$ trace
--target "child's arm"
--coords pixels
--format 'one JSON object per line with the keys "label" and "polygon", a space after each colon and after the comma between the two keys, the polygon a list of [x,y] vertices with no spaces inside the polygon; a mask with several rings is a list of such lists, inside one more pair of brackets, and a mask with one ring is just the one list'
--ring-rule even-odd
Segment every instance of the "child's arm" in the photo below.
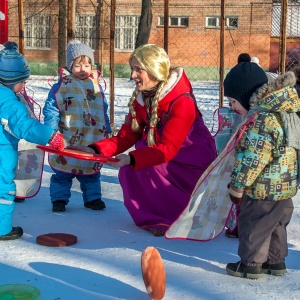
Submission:
{"label": "child's arm", "polygon": [[[6,136],[8,141],[13,142],[14,139],[23,139],[27,141],[32,143],[45,145],[52,142],[56,136],[54,136],[55,132],[51,127],[40,123],[38,120],[29,116],[28,115],[27,107],[21,102],[17,100],[18,98],[14,94],[7,96],[7,101],[2,104],[2,108],[5,113],[3,113],[2,124],[7,132]],[[59,138],[57,136],[56,140]]]}
{"label": "child's arm", "polygon": [[56,85],[53,85],[48,95],[48,97],[43,108],[44,122],[44,124],[49,126],[53,128],[54,130],[58,131],[58,126],[60,119],[60,112],[57,106],[55,97],[54,92],[56,88]]}

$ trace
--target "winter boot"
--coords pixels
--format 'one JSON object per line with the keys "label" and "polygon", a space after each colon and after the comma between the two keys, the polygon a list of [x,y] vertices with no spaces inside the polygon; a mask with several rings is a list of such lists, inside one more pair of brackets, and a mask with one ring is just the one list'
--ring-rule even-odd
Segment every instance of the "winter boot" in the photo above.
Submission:
{"label": "winter boot", "polygon": [[227,273],[232,276],[244,278],[255,279],[259,279],[263,277],[262,268],[261,266],[247,266],[240,261],[236,263],[231,263],[227,264],[226,269]]}
{"label": "winter boot", "polygon": [[265,263],[262,264],[262,271],[264,274],[268,274],[277,276],[281,276],[285,274],[287,272],[285,263],[284,262],[275,264],[269,264],[265,262]]}
{"label": "winter boot", "polygon": [[55,200],[57,201],[53,201],[52,204],[52,211],[55,212],[61,212],[65,211],[65,207],[67,203],[66,201],[62,200]]}
{"label": "winter boot", "polygon": [[19,203],[20,202],[24,202],[25,200],[25,198],[19,197],[15,197],[14,202]]}
{"label": "winter boot", "polygon": [[97,199],[89,202],[85,202],[84,205],[84,207],[89,208],[93,210],[103,210],[106,206],[104,202],[101,199]]}
{"label": "winter boot", "polygon": [[20,227],[12,227],[12,228],[11,232],[5,235],[1,236],[0,237],[0,241],[13,240],[20,238],[23,234],[23,229]]}

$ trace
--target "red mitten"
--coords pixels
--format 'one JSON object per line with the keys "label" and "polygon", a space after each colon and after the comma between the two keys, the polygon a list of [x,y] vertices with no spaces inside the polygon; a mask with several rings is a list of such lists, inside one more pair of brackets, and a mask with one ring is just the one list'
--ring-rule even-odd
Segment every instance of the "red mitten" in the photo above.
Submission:
{"label": "red mitten", "polygon": [[230,199],[233,203],[237,205],[241,204],[243,196],[243,189],[235,188],[232,184],[228,184],[227,187],[229,190],[229,195]]}
{"label": "red mitten", "polygon": [[64,149],[65,147],[63,138],[63,134],[55,132],[51,135],[51,136],[48,143],[49,143],[50,146],[60,151]]}

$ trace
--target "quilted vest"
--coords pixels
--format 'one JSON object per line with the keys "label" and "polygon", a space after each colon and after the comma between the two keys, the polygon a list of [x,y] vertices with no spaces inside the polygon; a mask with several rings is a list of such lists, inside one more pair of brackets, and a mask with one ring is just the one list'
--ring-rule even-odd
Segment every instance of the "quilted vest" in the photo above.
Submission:
{"label": "quilted vest", "polygon": [[[82,145],[86,146],[94,142],[107,137],[107,126],[105,121],[104,100],[104,94],[99,82],[99,74],[97,70],[93,70],[90,76],[84,80],[80,80],[66,70],[61,68],[60,85],[55,95],[57,106],[60,112],[59,130],[64,136],[65,147],[72,146]],[[99,162],[81,160],[54,154],[49,154],[49,163],[55,170],[80,175],[90,175],[99,172]]]}
{"label": "quilted vest", "polygon": [[[44,163],[44,151],[36,148],[36,144],[21,139],[18,144],[18,163],[16,167],[16,172],[14,181],[16,185],[16,197],[25,198],[31,198],[37,194],[40,188]],[[17,93],[17,96],[20,102],[24,103],[27,109],[29,117],[39,119],[35,114],[32,104],[26,101],[23,95]]]}

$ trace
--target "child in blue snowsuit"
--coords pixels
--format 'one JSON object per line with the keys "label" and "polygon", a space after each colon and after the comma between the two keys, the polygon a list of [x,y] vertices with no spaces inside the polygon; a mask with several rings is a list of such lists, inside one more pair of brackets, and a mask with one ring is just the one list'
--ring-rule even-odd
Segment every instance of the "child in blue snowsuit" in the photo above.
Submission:
{"label": "child in blue snowsuit", "polygon": [[50,127],[40,123],[35,119],[28,116],[28,112],[26,107],[18,98],[16,94],[20,92],[25,87],[25,80],[29,78],[30,72],[26,59],[21,54],[16,51],[18,48],[17,44],[13,42],[6,42],[4,48],[0,52],[0,115],[1,122],[0,135],[0,241],[5,240],[13,240],[21,237],[24,230],[20,227],[12,227],[12,216],[15,204],[14,200],[16,193],[16,186],[14,180],[18,158],[18,143],[21,138],[32,143],[45,145],[48,143],[53,147],[57,149],[63,149],[64,147],[62,136]]}
{"label": "child in blue snowsuit", "polygon": [[[109,119],[107,112],[108,108],[107,102],[102,88],[99,82],[99,71],[91,69],[94,63],[93,51],[88,45],[84,44],[77,40],[73,40],[68,43],[67,52],[67,63],[66,68],[61,68],[59,81],[51,88],[43,110],[44,118],[44,122],[48,125],[64,134],[64,141],[67,146],[86,146],[100,139],[106,138],[111,131]],[[101,166],[98,162],[79,160],[73,158],[49,154],[49,163],[55,173],[51,176],[50,189],[50,194],[53,212],[60,212],[65,211],[65,207],[68,203],[71,196],[71,191],[72,181],[75,177],[80,183],[84,205],[86,207],[95,210],[103,210],[106,206],[101,197],[100,170]]]}

